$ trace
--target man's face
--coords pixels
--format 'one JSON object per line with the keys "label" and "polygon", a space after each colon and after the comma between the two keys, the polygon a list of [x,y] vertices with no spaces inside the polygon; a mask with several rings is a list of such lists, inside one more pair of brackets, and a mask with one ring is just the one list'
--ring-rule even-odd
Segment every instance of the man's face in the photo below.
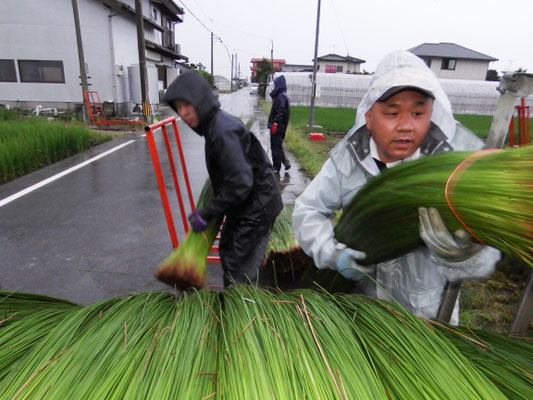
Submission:
{"label": "man's face", "polygon": [[393,96],[381,103],[375,102],[365,116],[367,128],[377,145],[378,154],[383,162],[388,163],[403,159],[413,154],[421,145],[430,129],[430,120],[432,112],[433,99],[411,90],[405,90]]}
{"label": "man's face", "polygon": [[177,111],[179,115],[183,120],[186,124],[193,128],[195,128],[199,125],[199,121],[198,116],[193,106],[186,102],[179,100],[175,100],[175,106]]}

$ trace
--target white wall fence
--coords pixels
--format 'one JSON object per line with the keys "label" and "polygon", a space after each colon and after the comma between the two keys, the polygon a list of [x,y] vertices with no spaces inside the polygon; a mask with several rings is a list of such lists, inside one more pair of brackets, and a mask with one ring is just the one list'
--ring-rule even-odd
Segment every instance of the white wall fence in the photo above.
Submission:
{"label": "white wall fence", "polygon": [[[454,113],[461,114],[493,115],[500,95],[497,89],[499,82],[480,81],[474,80],[440,79],[442,85],[451,102]],[[372,76],[370,75],[336,74],[317,73],[317,91],[314,106],[330,108],[356,108],[370,85]],[[293,105],[309,106],[311,99],[311,74],[307,72],[283,72],[287,85],[287,93]],[[533,113],[533,96],[529,96],[525,101]],[[272,82],[267,90],[268,94],[273,88]],[[270,95],[265,97],[270,101]],[[516,103],[519,104],[519,98]]]}

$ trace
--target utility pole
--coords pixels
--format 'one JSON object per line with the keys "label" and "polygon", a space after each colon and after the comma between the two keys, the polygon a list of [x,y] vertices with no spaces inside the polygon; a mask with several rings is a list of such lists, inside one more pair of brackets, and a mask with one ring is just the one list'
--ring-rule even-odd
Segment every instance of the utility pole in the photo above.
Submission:
{"label": "utility pole", "polygon": [[271,64],[273,72],[272,73],[272,80],[273,80],[275,72],[276,72],[274,67],[273,56],[273,40],[271,39],[270,38],[271,42]]}
{"label": "utility pole", "polygon": [[235,69],[234,77],[236,84],[236,90],[240,89],[239,88],[238,79],[239,78],[238,73],[238,55],[239,54],[235,53],[235,64],[234,71]]}
{"label": "utility pole", "polygon": [[149,120],[151,115],[150,104],[148,96],[147,62],[146,61],[144,33],[144,26],[142,4],[142,0],[135,0],[135,7],[137,30],[137,35],[139,59],[140,78],[142,102],[143,115],[148,123],[152,122]]}
{"label": "utility pole", "polygon": [[310,110],[309,123],[309,128],[313,128],[314,124],[314,110],[316,91],[316,83],[317,61],[317,57],[319,37],[320,8],[321,0],[318,0],[317,18],[316,27],[315,45],[314,54],[313,70],[312,79],[312,89]]}
{"label": "utility pole", "polygon": [[[80,19],[79,16],[78,0],[72,0],[72,4],[76,36],[78,52],[79,63],[81,83],[82,89],[82,104],[85,104],[85,93],[88,89],[88,81],[86,68],[84,58],[83,45],[81,33]],[[87,122],[89,119],[89,111],[85,105],[83,106],[84,114],[84,118]]]}
{"label": "utility pole", "polygon": [[234,56],[232,53],[231,60],[231,68],[230,85],[230,91],[233,91],[233,70],[234,60]]}
{"label": "utility pole", "polygon": [[213,32],[211,32],[211,75],[213,75],[213,55],[214,39]]}

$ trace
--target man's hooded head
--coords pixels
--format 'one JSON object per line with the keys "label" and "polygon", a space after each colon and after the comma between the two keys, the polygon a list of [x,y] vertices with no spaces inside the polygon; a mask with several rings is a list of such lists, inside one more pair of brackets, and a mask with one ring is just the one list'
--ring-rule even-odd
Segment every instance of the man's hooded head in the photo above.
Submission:
{"label": "man's hooded head", "polygon": [[166,92],[163,99],[172,109],[177,112],[175,101],[179,100],[190,104],[195,110],[199,120],[199,126],[194,129],[197,133],[203,134],[204,130],[214,114],[220,109],[220,103],[215,96],[209,83],[201,74],[194,72],[185,72],[180,75],[171,83]]}
{"label": "man's hooded head", "polygon": [[376,69],[370,86],[357,108],[355,124],[346,136],[350,136],[366,124],[365,115],[375,102],[382,102],[394,95],[406,90],[415,91],[433,99],[433,108],[431,121],[439,127],[450,141],[455,133],[455,124],[450,102],[435,74],[429,69],[422,59],[407,51],[397,50],[385,56]]}
{"label": "man's hooded head", "polygon": [[273,99],[280,93],[286,92],[287,90],[286,82],[285,77],[282,75],[274,79],[274,88],[270,94],[270,95]]}

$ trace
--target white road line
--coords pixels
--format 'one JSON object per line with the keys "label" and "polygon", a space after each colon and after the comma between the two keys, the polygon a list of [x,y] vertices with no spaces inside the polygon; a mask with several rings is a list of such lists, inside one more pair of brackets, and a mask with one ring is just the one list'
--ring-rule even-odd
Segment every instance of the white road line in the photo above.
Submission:
{"label": "white road line", "polygon": [[79,164],[59,173],[33,185],[6,198],[0,200],[0,207],[1,207],[29,193],[54,181],[101,158],[106,156],[136,141],[134,140],[130,140],[100,154]]}

